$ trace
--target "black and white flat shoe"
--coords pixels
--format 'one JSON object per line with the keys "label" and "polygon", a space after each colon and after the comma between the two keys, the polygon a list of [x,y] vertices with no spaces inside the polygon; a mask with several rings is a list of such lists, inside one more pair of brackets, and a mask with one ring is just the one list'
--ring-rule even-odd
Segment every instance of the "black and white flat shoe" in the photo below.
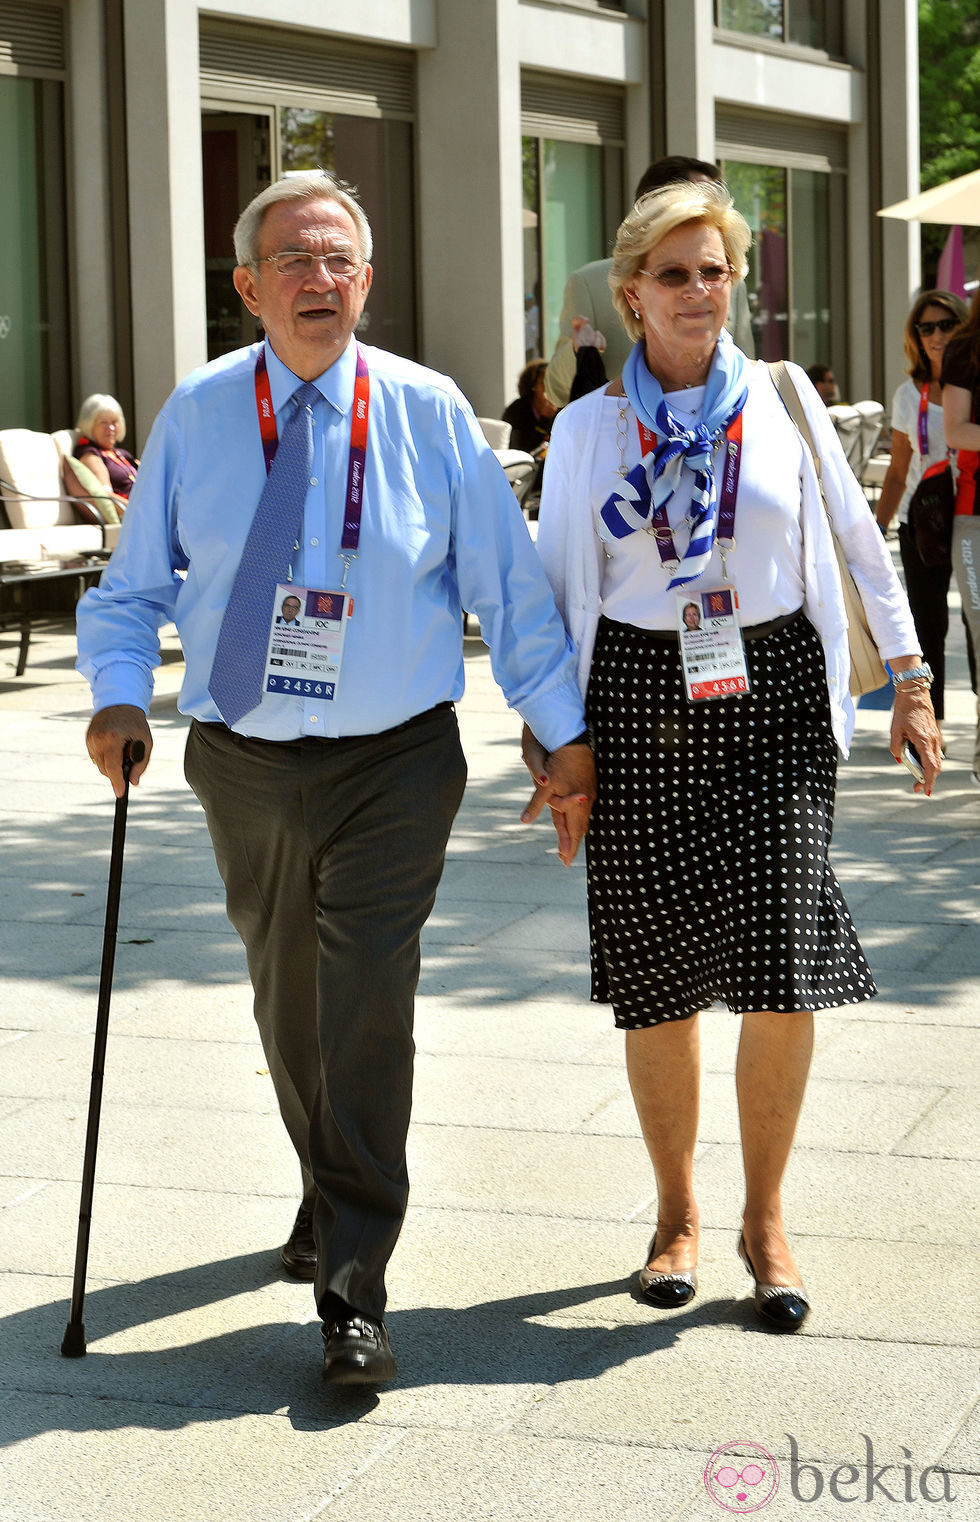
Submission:
{"label": "black and white flat shoe", "polygon": [[770,1329],[781,1332],[796,1332],[801,1328],[811,1309],[809,1298],[802,1284],[791,1286],[760,1283],[758,1279],[744,1243],[744,1234],[740,1234],[736,1250],[747,1271],[754,1281],[754,1303],[757,1314]]}
{"label": "black and white flat shoe", "polygon": [[650,1242],[644,1264],[639,1271],[638,1281],[641,1298],[647,1303],[660,1309],[676,1309],[688,1304],[695,1297],[698,1285],[697,1274],[694,1270],[671,1273],[662,1273],[651,1270],[647,1265],[654,1254],[656,1231]]}

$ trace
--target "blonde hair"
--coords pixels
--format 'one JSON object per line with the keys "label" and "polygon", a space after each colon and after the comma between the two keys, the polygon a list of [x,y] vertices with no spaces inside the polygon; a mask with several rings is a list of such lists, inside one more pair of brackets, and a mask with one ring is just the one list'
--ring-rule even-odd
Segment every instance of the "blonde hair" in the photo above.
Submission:
{"label": "blonde hair", "polygon": [[675,181],[640,198],[619,227],[608,280],[614,304],[628,334],[634,342],[643,336],[643,322],[634,313],[622,287],[632,280],[651,251],[675,228],[694,222],[706,224],[717,229],[722,239],[727,260],[733,271],[733,283],[744,279],[748,268],[745,257],[753,239],[748,224],[736,209],[726,185],[721,181]]}
{"label": "blonde hair", "polygon": [[120,405],[112,395],[96,393],[86,398],[79,411],[75,426],[78,432],[89,437],[96,418],[100,412],[110,412],[118,419],[117,442],[121,443],[126,433],[126,421]]}

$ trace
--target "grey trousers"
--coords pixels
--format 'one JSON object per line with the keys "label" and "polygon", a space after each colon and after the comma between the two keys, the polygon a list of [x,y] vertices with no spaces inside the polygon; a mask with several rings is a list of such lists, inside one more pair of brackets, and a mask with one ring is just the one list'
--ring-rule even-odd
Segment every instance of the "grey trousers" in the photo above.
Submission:
{"label": "grey trousers", "polygon": [[301,1165],[305,1203],[313,1209],[318,1255],[316,1295],[319,1312],[328,1321],[338,1301],[379,1319],[386,1304],[384,1273],[401,1228],[409,1194],[405,1147],[412,1098],[414,1000],[420,965],[419,936],[435,899],[452,822],[462,798],[466,774],[453,708],[446,704],[379,735],[330,740],[310,738],[278,743],[239,737],[221,725],[193,722],[187,743],[184,774],[204,808],[226,895],[228,916],[244,942],[253,989],[255,1015],[282,1116]]}
{"label": "grey trousers", "polygon": [[[958,589],[961,596],[963,615],[972,644],[976,662],[980,667],[980,515],[969,516],[957,515],[953,522],[952,561]],[[972,768],[980,773],[980,704],[978,704],[978,722],[974,738]]]}

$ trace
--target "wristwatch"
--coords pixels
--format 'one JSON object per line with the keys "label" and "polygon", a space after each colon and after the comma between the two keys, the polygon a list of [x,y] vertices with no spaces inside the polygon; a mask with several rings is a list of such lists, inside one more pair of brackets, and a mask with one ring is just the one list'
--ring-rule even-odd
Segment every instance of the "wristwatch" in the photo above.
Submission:
{"label": "wristwatch", "polygon": [[913,680],[923,682],[931,687],[933,680],[933,672],[931,667],[928,663],[924,662],[920,665],[898,672],[892,672],[892,682],[897,691],[902,683]]}

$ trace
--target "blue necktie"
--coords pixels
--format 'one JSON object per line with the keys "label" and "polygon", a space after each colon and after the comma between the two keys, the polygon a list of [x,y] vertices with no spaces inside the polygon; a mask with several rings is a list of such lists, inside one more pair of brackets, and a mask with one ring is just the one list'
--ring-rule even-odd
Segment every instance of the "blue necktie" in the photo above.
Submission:
{"label": "blue necktie", "polygon": [[264,669],[276,586],[286,579],[300,528],[313,459],[313,406],[321,397],[316,387],[307,382],[293,394],[295,409],[284,429],[245,544],[220,629],[208,688],[227,726],[232,727],[261,702]]}

